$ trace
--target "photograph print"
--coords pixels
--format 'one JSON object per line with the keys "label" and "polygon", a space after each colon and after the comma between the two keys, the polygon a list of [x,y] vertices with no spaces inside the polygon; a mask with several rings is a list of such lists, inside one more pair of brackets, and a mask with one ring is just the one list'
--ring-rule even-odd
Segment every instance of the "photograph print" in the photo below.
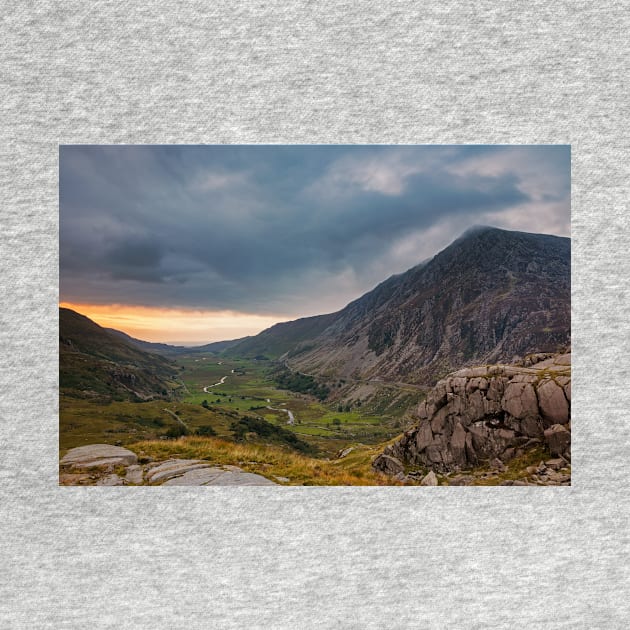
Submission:
{"label": "photograph print", "polygon": [[413,486],[421,493],[424,486],[569,486],[571,482],[571,151],[568,145],[62,145],[59,149],[60,275],[59,324],[59,484],[66,486]]}

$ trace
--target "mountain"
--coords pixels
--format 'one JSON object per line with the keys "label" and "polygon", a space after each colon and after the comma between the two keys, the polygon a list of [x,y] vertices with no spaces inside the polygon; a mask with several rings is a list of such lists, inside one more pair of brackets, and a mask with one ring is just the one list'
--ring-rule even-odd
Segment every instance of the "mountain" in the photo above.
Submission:
{"label": "mountain", "polygon": [[146,352],[100,326],[88,318],[70,309],[59,308],[60,389],[63,393],[77,397],[106,396],[119,400],[146,400],[154,398],[170,398],[174,388],[178,387],[176,381],[178,368],[172,361],[164,357]]}
{"label": "mountain", "polygon": [[105,328],[106,331],[122,339],[128,343],[142,350],[153,353],[164,355],[179,355],[183,354],[208,352],[213,353],[220,353],[229,348],[249,338],[250,337],[246,337],[233,340],[212,342],[201,346],[188,347],[184,346],[176,346],[168,344],[143,341],[133,337],[121,331],[111,328]]}
{"label": "mountain", "polygon": [[317,376],[364,380],[401,381],[429,385],[453,370],[469,365],[504,362],[536,352],[555,352],[570,346],[570,238],[510,231],[489,227],[476,227],[468,231],[430,260],[392,277],[336,313],[279,324],[231,348],[229,354],[267,354],[282,358],[294,369]]}
{"label": "mountain", "polygon": [[293,321],[276,324],[255,336],[249,337],[239,343],[228,348],[225,354],[231,356],[245,356],[250,357],[261,355],[277,358],[285,354],[296,351],[305,341],[315,338],[336,320],[338,313],[303,318]]}

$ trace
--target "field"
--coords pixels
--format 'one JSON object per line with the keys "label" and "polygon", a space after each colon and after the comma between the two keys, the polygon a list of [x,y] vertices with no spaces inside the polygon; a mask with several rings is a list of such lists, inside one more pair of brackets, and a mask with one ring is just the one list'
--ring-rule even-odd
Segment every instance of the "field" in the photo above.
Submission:
{"label": "field", "polygon": [[[223,410],[236,411],[242,414],[261,416],[268,421],[289,428],[297,434],[315,443],[325,451],[335,450],[346,442],[359,440],[365,443],[382,442],[400,433],[403,410],[396,409],[393,414],[376,413],[372,405],[359,403],[351,406],[337,402],[322,402],[311,396],[277,388],[273,379],[274,366],[268,361],[217,358],[210,355],[205,357],[184,356],[177,361],[185,368],[182,375],[187,391],[184,395],[184,402],[200,405],[205,399],[209,406]],[[291,412],[294,419],[291,425],[287,411]],[[225,378],[223,383],[215,385]]]}

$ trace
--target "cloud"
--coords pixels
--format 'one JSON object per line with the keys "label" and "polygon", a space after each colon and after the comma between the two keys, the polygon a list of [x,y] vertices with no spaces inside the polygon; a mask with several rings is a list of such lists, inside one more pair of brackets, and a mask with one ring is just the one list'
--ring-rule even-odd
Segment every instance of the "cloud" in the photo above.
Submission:
{"label": "cloud", "polygon": [[570,189],[570,147],[564,146],[532,147],[520,146],[518,147],[501,147],[495,152],[470,157],[451,166],[449,172],[460,176],[496,178],[512,173],[517,180],[517,188],[533,201],[555,200],[565,198]]}
{"label": "cloud", "polygon": [[529,231],[568,234],[570,216],[570,156],[568,147],[222,146],[181,147],[61,147],[60,156],[60,289],[62,300],[95,304],[123,304],[294,317],[338,309],[393,273],[399,273],[437,252],[476,222]]}
{"label": "cloud", "polygon": [[152,282],[159,282],[164,281],[159,270],[164,253],[158,241],[146,238],[126,238],[113,245],[105,255],[104,261],[109,264],[113,278],[130,279]]}
{"label": "cloud", "polygon": [[215,191],[227,188],[232,188],[239,185],[243,185],[246,180],[246,175],[242,173],[205,172],[199,174],[197,179],[193,186],[193,188],[199,191],[206,192]]}
{"label": "cloud", "polygon": [[411,175],[422,172],[423,166],[421,162],[405,160],[403,156],[393,150],[388,153],[358,157],[352,156],[345,156],[333,162],[322,177],[309,186],[308,192],[312,194],[326,198],[343,197],[351,196],[358,191],[365,192],[373,192],[388,196],[401,196],[406,188],[406,180]]}

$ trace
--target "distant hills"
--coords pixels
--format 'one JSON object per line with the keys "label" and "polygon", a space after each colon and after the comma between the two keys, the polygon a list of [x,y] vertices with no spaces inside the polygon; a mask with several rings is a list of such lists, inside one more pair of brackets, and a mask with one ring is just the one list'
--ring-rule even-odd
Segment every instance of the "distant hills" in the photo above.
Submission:
{"label": "distant hills", "polygon": [[200,346],[189,347],[183,346],[176,346],[168,344],[149,342],[137,339],[121,331],[111,328],[105,328],[106,331],[120,338],[126,342],[138,348],[149,352],[166,355],[171,355],[175,356],[180,354],[201,353],[207,352],[217,354],[249,338],[247,337],[232,340],[213,342]]}
{"label": "distant hills", "polygon": [[169,399],[178,386],[177,381],[178,367],[168,358],[144,351],[120,336],[103,328],[88,318],[70,309],[59,308],[60,391],[68,395],[78,397],[108,397],[118,400],[148,400],[156,398]]}
{"label": "distant hills", "polygon": [[476,227],[466,232],[448,247],[428,261],[388,279],[338,312],[278,324],[227,349],[225,354],[247,356],[264,355],[285,360],[292,368],[318,376],[399,381],[432,384],[440,377],[463,366],[484,363],[508,362],[533,352],[555,352],[570,346],[570,238],[510,231],[488,227]]}

